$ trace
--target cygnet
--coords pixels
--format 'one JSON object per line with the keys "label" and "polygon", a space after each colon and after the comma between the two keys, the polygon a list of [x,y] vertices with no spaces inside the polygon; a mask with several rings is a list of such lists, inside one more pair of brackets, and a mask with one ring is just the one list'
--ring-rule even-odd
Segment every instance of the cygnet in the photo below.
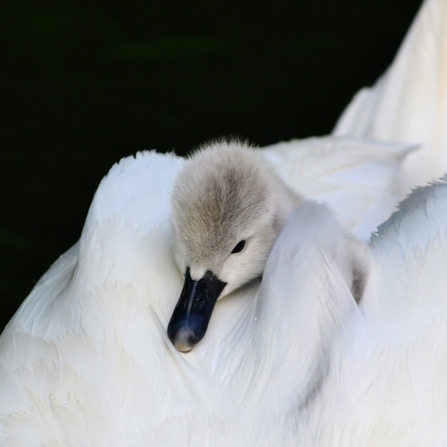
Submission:
{"label": "cygnet", "polygon": [[[304,203],[305,199],[293,190],[280,178],[272,164],[247,144],[236,141],[218,141],[204,146],[194,153],[188,164],[178,176],[172,195],[172,214],[174,234],[173,247],[176,261],[185,278],[183,289],[168,326],[168,335],[175,347],[182,352],[188,352],[204,337],[216,302],[221,298],[242,286],[261,277],[269,254],[292,210]],[[363,288],[365,273],[365,258],[361,244],[347,235],[346,240],[352,254],[352,293],[358,301]]]}

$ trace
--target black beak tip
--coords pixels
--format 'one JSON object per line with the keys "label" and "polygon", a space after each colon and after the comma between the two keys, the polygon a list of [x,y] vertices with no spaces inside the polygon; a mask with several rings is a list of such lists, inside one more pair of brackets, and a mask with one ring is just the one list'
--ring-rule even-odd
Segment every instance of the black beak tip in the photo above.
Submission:
{"label": "black beak tip", "polygon": [[201,341],[205,334],[207,325],[202,317],[194,315],[187,320],[180,320],[171,319],[167,330],[168,336],[172,343],[176,348],[178,350],[185,353],[190,351],[197,343]]}

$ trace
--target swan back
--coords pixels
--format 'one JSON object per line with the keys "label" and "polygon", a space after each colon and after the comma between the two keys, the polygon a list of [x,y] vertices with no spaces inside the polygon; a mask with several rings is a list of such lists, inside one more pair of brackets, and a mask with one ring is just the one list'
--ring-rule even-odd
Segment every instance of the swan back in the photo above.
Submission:
{"label": "swan back", "polygon": [[419,189],[401,204],[400,208],[379,230],[372,242],[370,257],[370,276],[359,311],[352,313],[341,330],[341,334],[330,348],[330,369],[321,393],[316,397],[306,419],[299,422],[299,445],[370,446],[416,445],[421,446],[443,445],[447,436],[447,408],[445,404],[445,377],[447,373],[447,342],[445,330],[447,311],[447,177],[433,184]]}
{"label": "swan back", "polygon": [[276,166],[283,180],[295,190],[300,192],[305,198],[328,204],[344,228],[361,240],[368,241],[372,232],[391,215],[401,198],[396,189],[402,165],[408,154],[415,149],[416,145],[386,142],[351,136],[332,136],[328,137],[316,137],[280,143],[264,148],[262,154]]}
{"label": "swan back", "polygon": [[[372,246],[376,265],[380,267],[380,280],[375,281],[377,290],[367,298],[363,304],[368,313],[380,312],[381,317],[376,319],[386,324],[404,312],[413,319],[422,322],[424,314],[432,315],[432,306],[444,305],[447,287],[446,271],[447,217],[447,179],[445,175],[440,180],[424,187],[417,188],[412,194],[399,205],[399,209],[392,215],[390,219],[379,227],[378,234],[372,238]],[[408,328],[412,334],[415,328]],[[388,293],[389,299],[383,299]],[[399,325],[401,331],[405,325]],[[421,313],[416,312],[417,307]]]}
{"label": "swan back", "polygon": [[[262,282],[247,285],[217,304],[206,338],[188,355],[178,354],[166,335],[166,326],[181,288],[182,276],[172,254],[172,229],[169,203],[175,180],[185,162],[174,157],[146,153],[119,162],[101,183],[91,207],[80,242],[59,259],[43,277],[5,330],[0,340],[0,382],[5,392],[0,393],[0,444],[6,445],[12,440],[31,446],[67,444],[121,446],[156,444],[167,445],[189,442],[193,446],[208,445],[297,445],[297,421],[311,420],[323,394],[336,403],[338,398],[326,394],[329,373],[337,369],[336,345],[345,346],[344,351],[357,352],[344,339],[344,329],[359,312],[350,291],[351,258],[344,234],[327,208],[310,203],[303,204],[292,215],[273,247]],[[323,398],[322,421],[332,421],[323,406],[331,406]],[[357,371],[345,356],[340,360]],[[362,340],[358,333],[347,340]],[[350,374],[344,383],[354,383]]]}
{"label": "swan back", "polygon": [[[175,177],[156,184],[140,184],[130,198],[103,208],[102,203],[113,198],[115,187],[128,176],[130,182],[136,176],[156,175],[162,166],[180,170],[181,162],[152,153],[116,166],[98,189],[80,243],[58,260],[42,279],[6,329],[0,341],[0,380],[8,391],[0,395],[0,441],[7,446],[8,439],[31,445],[74,443],[114,446],[139,445],[157,442],[161,445],[171,445],[188,435],[192,445],[270,445],[275,442],[292,446],[295,435],[294,414],[304,411],[311,396],[309,388],[317,390],[327,366],[324,354],[338,327],[343,324],[345,310],[355,305],[346,280],[346,248],[342,231],[328,209],[308,203],[292,217],[275,245],[262,285],[251,283],[217,304],[215,318],[210,324],[208,336],[188,356],[178,353],[167,338],[166,325],[181,285],[181,276],[171,254],[169,206],[152,220],[139,219],[142,207],[151,197],[168,204]],[[300,227],[310,220],[311,228],[301,233]],[[321,333],[318,338],[309,342],[309,333]],[[203,421],[209,421],[203,438]]]}

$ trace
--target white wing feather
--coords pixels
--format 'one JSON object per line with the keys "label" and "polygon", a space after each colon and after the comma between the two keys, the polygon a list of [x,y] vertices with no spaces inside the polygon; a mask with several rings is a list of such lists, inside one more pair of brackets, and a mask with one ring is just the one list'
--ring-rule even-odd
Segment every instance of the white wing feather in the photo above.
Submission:
{"label": "white wing feather", "polygon": [[447,83],[447,3],[443,0],[425,0],[392,65],[372,88],[364,88],[359,91],[341,116],[334,130],[333,135],[348,135],[387,141],[404,142],[421,145],[421,149],[410,155],[404,165],[403,173],[399,183],[399,191],[402,198],[413,186],[422,185],[438,177],[447,170]]}

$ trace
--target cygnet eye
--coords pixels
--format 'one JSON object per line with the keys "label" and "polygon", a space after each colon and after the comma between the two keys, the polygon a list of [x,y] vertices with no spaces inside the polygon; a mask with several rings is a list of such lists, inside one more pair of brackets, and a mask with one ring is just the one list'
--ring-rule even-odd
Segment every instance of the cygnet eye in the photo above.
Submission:
{"label": "cygnet eye", "polygon": [[235,246],[231,253],[238,253],[242,251],[244,249],[245,245],[245,240],[242,240]]}

